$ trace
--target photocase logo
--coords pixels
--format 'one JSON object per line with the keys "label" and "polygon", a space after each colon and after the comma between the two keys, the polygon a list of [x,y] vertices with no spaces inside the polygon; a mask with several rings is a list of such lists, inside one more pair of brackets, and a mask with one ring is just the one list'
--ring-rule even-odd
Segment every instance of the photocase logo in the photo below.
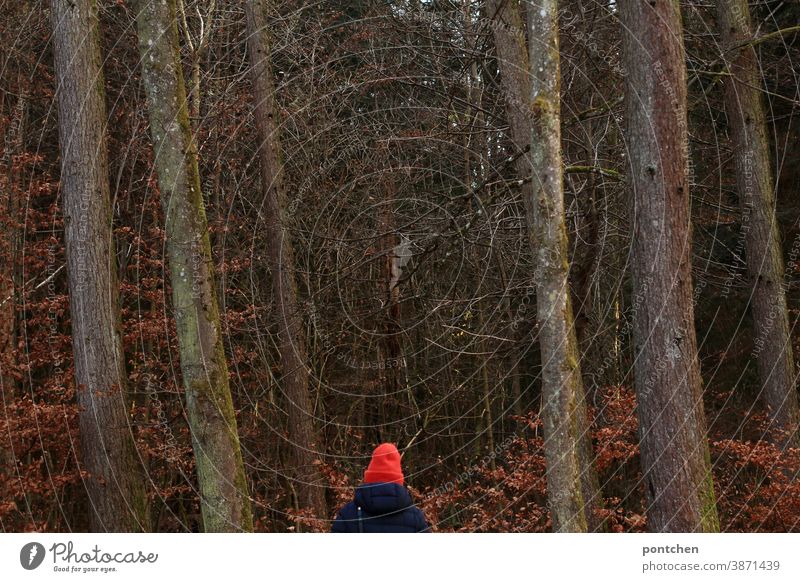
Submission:
{"label": "photocase logo", "polygon": [[45,549],[43,545],[37,542],[30,542],[23,546],[20,552],[20,562],[23,568],[27,570],[33,570],[40,566],[45,557]]}

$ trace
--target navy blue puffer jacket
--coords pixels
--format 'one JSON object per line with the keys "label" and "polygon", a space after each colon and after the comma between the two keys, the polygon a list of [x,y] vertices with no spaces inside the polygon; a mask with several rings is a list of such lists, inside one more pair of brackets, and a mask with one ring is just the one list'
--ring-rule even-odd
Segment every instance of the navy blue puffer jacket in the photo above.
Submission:
{"label": "navy blue puffer jacket", "polygon": [[357,487],[353,501],[345,505],[339,512],[334,522],[332,532],[337,533],[406,533],[429,532],[429,527],[421,510],[413,505],[409,492],[404,486],[394,483],[366,483]]}

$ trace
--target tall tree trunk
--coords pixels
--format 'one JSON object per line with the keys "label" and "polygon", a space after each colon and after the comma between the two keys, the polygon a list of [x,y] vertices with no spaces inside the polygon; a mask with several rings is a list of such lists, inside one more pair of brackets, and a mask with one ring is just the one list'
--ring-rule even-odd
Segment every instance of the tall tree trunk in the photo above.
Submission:
{"label": "tall tree trunk", "polygon": [[294,276],[295,262],[291,238],[287,230],[286,200],[287,194],[282,165],[280,136],[270,54],[271,46],[264,8],[261,0],[249,0],[246,4],[248,49],[251,66],[250,71],[254,97],[254,116],[259,138],[259,152],[266,223],[270,244],[267,250],[271,267],[273,288],[280,320],[278,341],[282,367],[282,385],[288,402],[289,420],[289,438],[293,444],[296,467],[293,475],[299,506],[311,508],[318,518],[327,519],[324,480],[317,464],[321,450],[314,422],[314,413],[309,387],[306,341]]}
{"label": "tall tree trunk", "polygon": [[184,387],[197,471],[204,527],[206,532],[252,531],[252,515],[229,382],[229,376],[223,347],[219,309],[216,295],[207,221],[202,197],[195,144],[192,139],[180,57],[175,0],[138,0],[136,18],[143,77],[147,100],[158,181],[165,220],[166,241]]}
{"label": "tall tree trunk", "polygon": [[[473,208],[473,200],[480,196],[473,191],[472,183],[485,183],[485,167],[488,163],[490,152],[484,132],[485,122],[482,109],[484,90],[478,70],[478,62],[474,58],[470,64],[470,73],[466,80],[467,101],[474,106],[474,110],[469,112],[464,121],[467,126],[477,128],[477,136],[465,131],[463,139],[465,174],[464,183],[472,195],[469,202],[470,214],[486,210],[482,208]],[[490,357],[484,313],[480,300],[475,305],[478,317],[478,324],[476,332],[480,338],[476,340],[477,349],[481,354],[476,357],[476,362],[481,374],[481,394],[482,410],[479,417],[479,424],[483,427],[475,439],[478,456],[489,455],[489,467],[495,471],[496,465],[493,453],[495,448],[494,433],[496,429],[492,406],[492,385],[490,380],[489,367],[496,351]],[[473,29],[470,0],[464,0],[462,4],[465,36],[474,47],[477,43]],[[480,247],[472,245],[473,262],[477,265],[481,264]],[[476,273],[475,288],[480,290],[481,284],[480,269]],[[473,155],[477,159],[473,170],[472,161]],[[479,14],[479,18],[483,17],[485,5]],[[472,145],[473,137],[477,143]]]}
{"label": "tall tree trunk", "polygon": [[400,320],[401,312],[399,280],[401,275],[398,270],[396,250],[400,242],[395,225],[395,202],[397,194],[396,178],[391,168],[387,167],[379,180],[380,188],[384,192],[383,207],[380,211],[380,226],[381,234],[380,247],[382,272],[378,282],[381,295],[380,299],[385,305],[382,316],[383,329],[379,341],[379,373],[381,377],[381,385],[388,400],[395,403],[395,411],[387,407],[385,402],[382,408],[382,423],[387,430],[392,423],[388,420],[397,417],[396,410],[399,405],[399,398],[402,386],[398,364],[401,360],[402,355]]}
{"label": "tall tree trunk", "polygon": [[745,239],[747,272],[752,288],[752,312],[754,324],[755,346],[763,399],[768,408],[773,435],[779,444],[797,446],[798,405],[795,369],[784,285],[784,266],[775,211],[775,199],[769,153],[767,126],[761,96],[761,78],[754,48],[745,44],[753,38],[748,0],[717,0],[718,25],[727,66],[730,73],[725,82],[725,105],[735,160],[737,191],[742,213],[742,229]]}
{"label": "tall tree trunk", "polygon": [[599,486],[594,466],[568,283],[567,239],[565,221],[560,137],[560,81],[557,12],[556,0],[536,0],[527,6],[529,47],[526,45],[524,24],[518,0],[490,0],[489,10],[496,23],[493,29],[512,140],[520,151],[531,150],[527,156],[520,156],[516,169],[523,180],[532,171],[532,180],[521,185],[530,234],[530,243],[536,256],[537,314],[540,332],[539,337],[543,369],[543,409],[549,502],[555,531],[585,531],[599,527],[592,509],[600,500]]}
{"label": "tall tree trunk", "polygon": [[593,525],[593,507],[600,495],[594,468],[584,392],[568,282],[568,246],[564,210],[560,120],[560,74],[557,0],[535,0],[527,7],[531,87],[529,112],[532,117],[530,154],[533,191],[532,207],[533,247],[536,257],[537,314],[542,361],[543,405],[548,491],[554,531],[585,531]]}
{"label": "tall tree trunk", "polygon": [[0,393],[10,402],[17,384],[15,376],[12,372],[15,361],[15,351],[17,342],[18,262],[18,239],[19,231],[17,223],[19,214],[18,180],[15,175],[14,156],[23,151],[26,113],[28,98],[24,93],[19,96],[9,119],[9,124],[3,128],[2,141],[3,148],[0,160],[0,212],[4,215],[0,219],[0,256],[2,260],[0,267]]}
{"label": "tall tree trunk", "polygon": [[[493,19],[492,29],[507,116],[509,122],[511,139],[516,149],[520,152],[529,150],[531,146],[532,130],[532,118],[527,105],[531,95],[531,77],[526,39],[525,27],[519,0],[488,0],[487,12],[489,18]],[[534,185],[533,180],[525,180],[520,187],[531,234],[532,232]],[[524,155],[520,155],[515,162],[518,178],[527,179],[531,171],[530,159]]]}
{"label": "tall tree trunk", "polygon": [[634,327],[636,388],[642,467],[646,488],[648,529],[658,532],[717,531],[719,527],[710,464],[692,305],[691,250],[685,63],[679,0],[665,0],[654,3],[626,0],[620,3],[626,76],[626,117],[631,186],[634,209],[633,240],[633,301],[636,306]]}
{"label": "tall tree trunk", "polygon": [[91,509],[90,526],[93,531],[131,532],[149,529],[148,509],[142,464],[136,449],[127,411],[125,362],[122,342],[117,279],[116,275],[107,151],[104,130],[107,121],[100,49],[97,6],[94,0],[53,0],[51,4],[61,152],[61,187],[64,204],[65,232],[75,372],[78,394],[80,439],[83,466],[90,473],[84,481]]}
{"label": "tall tree trunk", "polygon": [[[23,92],[18,99],[1,136],[3,148],[0,160],[0,212],[4,213],[0,219],[0,294],[0,396],[3,402],[12,402],[16,395],[18,384],[16,373],[16,352],[18,337],[17,307],[19,299],[19,230],[18,226],[19,208],[19,181],[15,172],[14,156],[24,150],[25,121],[28,98]],[[4,437],[0,443],[0,479],[12,468],[12,455]],[[0,97],[0,112],[5,101]]]}

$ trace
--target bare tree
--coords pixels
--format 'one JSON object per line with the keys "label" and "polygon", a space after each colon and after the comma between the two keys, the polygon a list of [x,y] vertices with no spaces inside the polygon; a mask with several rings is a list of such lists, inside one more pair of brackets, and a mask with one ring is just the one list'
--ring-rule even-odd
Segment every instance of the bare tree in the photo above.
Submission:
{"label": "bare tree", "polygon": [[94,0],[53,0],[51,5],[61,152],[61,186],[63,201],[74,358],[80,416],[79,420],[82,462],[89,474],[84,483],[89,497],[90,525],[93,531],[127,532],[149,530],[148,506],[141,460],[137,452],[127,411],[125,360],[122,341],[112,222],[107,150],[104,132],[107,123],[99,38],[97,6]]}
{"label": "bare tree", "polygon": [[15,194],[17,180],[14,170],[13,156],[23,151],[26,114],[28,98],[24,93],[18,97],[7,125],[3,127],[3,132],[0,136],[3,147],[3,153],[0,159],[0,212],[4,213],[4,217],[0,223],[0,252],[5,259],[0,266],[0,394],[7,394],[10,400],[18,383],[11,372],[17,340],[18,264],[18,230],[19,199]]}
{"label": "bare tree", "polygon": [[287,191],[282,167],[279,119],[275,99],[270,57],[271,43],[262,0],[249,0],[245,5],[247,20],[247,46],[251,65],[250,73],[253,90],[253,110],[259,141],[259,157],[264,198],[264,214],[270,243],[267,249],[279,322],[279,334],[278,341],[282,367],[281,383],[286,396],[289,418],[289,437],[292,441],[296,467],[293,475],[298,506],[312,508],[318,518],[327,518],[324,481],[318,466],[320,447],[314,423],[314,411],[309,391],[309,377],[304,326],[299,307],[297,285],[294,278],[295,262],[291,238],[287,228]]}
{"label": "bare tree", "polygon": [[593,517],[592,507],[599,500],[599,491],[588,432],[587,414],[568,281],[567,235],[565,227],[560,118],[560,66],[558,36],[558,9],[556,0],[537,0],[527,5],[528,42],[527,47],[519,1],[490,0],[489,8],[495,21],[493,29],[512,140],[518,150],[530,152],[518,160],[517,171],[523,179],[531,172],[531,181],[522,185],[532,247],[536,257],[537,312],[542,363],[543,409],[549,502],[555,531],[584,531],[598,526]]}
{"label": "bare tree", "polygon": [[201,62],[207,53],[209,42],[214,26],[214,20],[216,5],[216,0],[208,0],[205,17],[201,14],[199,5],[195,7],[199,30],[195,39],[186,14],[186,8],[184,0],[177,0],[177,7],[180,17],[180,22],[184,40],[189,52],[191,61],[190,103],[189,110],[190,118],[199,126],[201,113]]}
{"label": "bare tree", "polygon": [[681,15],[678,0],[653,3],[626,0],[620,4],[626,77],[626,119],[631,191],[634,209],[633,236],[633,281],[635,369],[642,470],[645,482],[648,526],[651,531],[715,531],[719,528],[710,466],[694,320],[692,296],[686,85]]}
{"label": "bare tree", "polygon": [[778,227],[775,215],[775,197],[769,150],[767,127],[761,95],[761,80],[755,48],[749,43],[753,38],[748,0],[717,0],[718,27],[729,75],[725,83],[725,106],[735,161],[737,193],[742,213],[742,229],[745,241],[747,273],[752,287],[751,305],[754,325],[755,347],[763,400],[767,405],[773,429],[779,443],[797,446],[798,405],[795,369],[784,285],[784,267]]}
{"label": "bare tree", "polygon": [[180,58],[175,0],[138,0],[136,18],[144,86],[146,93],[158,180],[165,222],[166,240],[183,380],[196,463],[205,532],[252,531],[252,516],[224,350],[206,215],[201,191],[196,149],[189,123],[187,100]]}

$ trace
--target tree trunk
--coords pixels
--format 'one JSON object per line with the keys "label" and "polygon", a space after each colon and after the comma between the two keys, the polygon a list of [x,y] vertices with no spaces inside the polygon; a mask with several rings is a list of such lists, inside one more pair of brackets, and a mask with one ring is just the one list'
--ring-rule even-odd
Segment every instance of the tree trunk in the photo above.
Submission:
{"label": "tree trunk", "polygon": [[400,242],[396,229],[395,220],[396,178],[388,166],[379,180],[380,188],[384,193],[383,206],[380,210],[380,231],[382,235],[379,243],[380,247],[382,272],[379,281],[380,299],[386,308],[381,313],[383,330],[379,338],[380,359],[378,368],[386,400],[382,407],[382,423],[385,428],[391,430],[391,418],[397,418],[397,412],[386,405],[390,401],[395,402],[395,409],[399,404],[399,398],[402,388],[398,364],[401,360],[402,348],[400,341],[401,335],[400,320],[401,312],[399,278],[396,249]]}
{"label": "tree trunk", "polygon": [[315,427],[313,406],[310,395],[305,332],[299,305],[296,282],[294,278],[295,262],[291,238],[287,229],[286,188],[282,169],[280,136],[270,57],[271,44],[262,0],[248,0],[245,6],[247,18],[247,42],[251,67],[250,71],[254,97],[254,114],[259,140],[259,151],[266,223],[270,244],[268,250],[273,288],[280,320],[278,341],[282,367],[282,381],[289,413],[289,437],[293,445],[296,467],[293,475],[299,506],[311,508],[318,518],[326,519],[325,483],[317,464],[321,450]]}
{"label": "tree trunk", "polygon": [[[464,183],[471,193],[469,208],[470,215],[485,209],[481,208],[473,208],[473,201],[480,195],[472,190],[472,183],[484,183],[486,179],[485,170],[490,154],[484,132],[485,122],[482,110],[484,91],[479,73],[477,60],[473,59],[470,65],[470,73],[466,78],[466,87],[467,101],[475,107],[465,119],[465,125],[478,128],[477,136],[465,133],[463,140],[465,171]],[[481,375],[481,403],[476,405],[478,410],[482,410],[479,416],[479,424],[482,428],[476,437],[477,456],[489,456],[489,468],[494,471],[496,467],[494,452],[495,447],[494,434],[496,429],[492,406],[492,394],[493,388],[490,380],[489,367],[496,352],[489,356],[490,347],[484,314],[480,300],[474,304],[478,321],[476,341],[477,350],[480,354],[475,359]],[[474,33],[469,0],[464,0],[462,5],[464,16],[464,32],[468,42],[478,44]],[[475,265],[481,265],[480,247],[472,245],[472,254]],[[480,289],[481,285],[480,269],[476,272],[475,289]],[[474,170],[472,162],[473,155],[476,159]],[[484,6],[478,16],[483,18]],[[477,143],[471,144],[473,137]]]}
{"label": "tree trunk", "polygon": [[19,214],[18,180],[15,174],[14,156],[23,151],[26,113],[28,97],[21,93],[9,118],[9,124],[5,127],[2,135],[3,151],[0,161],[0,212],[4,213],[0,221],[0,255],[3,259],[0,268],[0,392],[9,403],[15,393],[17,382],[12,370],[15,365],[15,353],[17,342],[18,266],[19,240],[18,218]]}
{"label": "tree trunk", "polygon": [[754,324],[755,346],[763,399],[768,409],[773,436],[780,445],[797,446],[798,405],[794,363],[784,284],[784,266],[775,211],[775,199],[769,153],[767,126],[761,96],[761,79],[757,57],[753,47],[741,46],[754,38],[747,0],[717,0],[718,24],[725,58],[730,74],[725,83],[725,105],[735,160],[737,191],[742,213],[742,230],[744,234],[748,277],[752,287],[752,312]]}
{"label": "tree trunk", "polygon": [[560,120],[560,75],[557,0],[537,0],[528,5],[529,65],[531,84],[529,113],[532,117],[530,154],[533,191],[532,207],[533,247],[536,257],[537,314],[542,361],[543,412],[549,501],[555,531],[584,531],[593,526],[593,506],[599,501],[599,487],[594,469],[586,407],[568,281],[568,252],[564,208]]}
{"label": "tree trunk", "polygon": [[691,265],[691,241],[686,97],[687,91],[679,0],[667,0],[654,3],[626,0],[620,4],[626,77],[626,120],[634,216],[633,227],[633,279],[635,374],[642,468],[646,487],[648,529],[657,532],[707,532],[719,529],[711,472],[693,315]]}
{"label": "tree trunk", "polygon": [[127,532],[149,530],[148,508],[142,463],[136,449],[127,411],[125,362],[122,342],[117,279],[116,275],[107,151],[104,130],[107,121],[99,39],[97,6],[94,0],[52,0],[53,36],[61,151],[61,186],[64,205],[65,233],[75,371],[78,394],[80,439],[83,466],[90,474],[84,481],[91,509],[90,526],[93,531]]}
{"label": "tree trunk", "polygon": [[[532,120],[528,105],[531,93],[531,77],[524,24],[519,0],[488,0],[488,16],[494,20],[492,28],[507,116],[510,127],[510,137],[517,151],[522,152],[531,148]],[[532,228],[534,185],[532,180],[527,180],[520,187],[530,232],[533,232]],[[515,162],[518,179],[526,179],[531,171],[530,160],[527,156],[520,155]]]}
{"label": "tree trunk", "polygon": [[[0,211],[3,215],[0,219],[0,256],[2,260],[0,267],[0,396],[3,402],[12,402],[16,396],[18,387],[17,374],[17,358],[16,353],[18,338],[17,306],[19,301],[19,232],[18,223],[20,198],[19,194],[19,183],[13,157],[24,150],[24,140],[26,113],[28,97],[22,92],[9,118],[9,123],[3,127],[2,139],[3,149],[0,165]],[[13,456],[5,438],[0,443],[0,479],[12,469]],[[5,101],[0,97],[0,112]]]}
{"label": "tree trunk", "polygon": [[601,500],[588,431],[587,414],[568,286],[567,238],[564,211],[560,133],[560,81],[557,14],[557,3],[553,0],[537,0],[529,5],[527,10],[530,47],[526,43],[519,1],[491,0],[488,8],[494,21],[493,30],[512,141],[519,151],[531,150],[517,162],[517,172],[522,180],[532,171],[532,180],[521,185],[530,235],[530,243],[536,256],[537,315],[540,329],[539,339],[543,368],[543,415],[546,435],[545,454],[548,466],[547,480],[554,531],[585,531],[599,527],[593,513],[593,506]]}
{"label": "tree trunk", "polygon": [[196,150],[189,124],[186,93],[181,66],[175,0],[138,0],[136,17],[144,87],[146,92],[157,175],[165,221],[166,241],[183,380],[196,463],[204,527],[207,532],[252,531],[252,515],[229,382],[228,370],[223,347],[219,309],[216,295],[207,221],[201,192]]}

